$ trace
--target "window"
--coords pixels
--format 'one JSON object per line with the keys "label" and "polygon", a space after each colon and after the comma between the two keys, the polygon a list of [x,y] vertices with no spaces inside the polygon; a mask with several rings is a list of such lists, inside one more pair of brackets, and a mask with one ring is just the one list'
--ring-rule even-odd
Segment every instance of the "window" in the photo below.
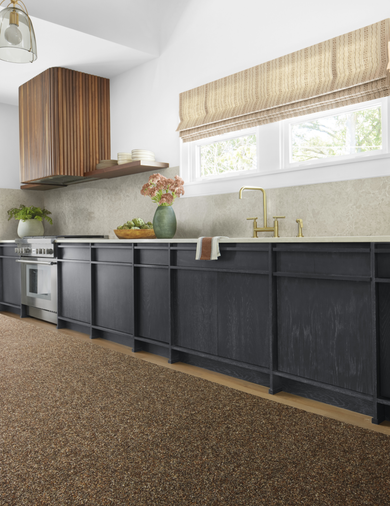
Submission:
{"label": "window", "polygon": [[285,121],[283,127],[284,132],[283,147],[285,151],[285,168],[297,166],[302,164],[311,165],[325,162],[332,163],[339,161],[380,154],[387,150],[387,137],[386,132],[387,122],[382,119],[387,119],[386,100],[376,100],[368,106],[356,105],[342,109],[342,113],[333,111],[326,114],[322,113],[314,115],[310,115],[310,119],[298,118]]}
{"label": "window", "polygon": [[254,133],[228,139],[205,143],[198,146],[199,166],[199,178],[206,178],[224,176],[231,174],[243,173],[247,171],[257,170],[257,138],[256,133]]}
{"label": "window", "polygon": [[390,102],[387,97],[355,105],[267,124],[251,129],[234,132],[187,143],[181,142],[181,174],[186,183],[186,196],[206,195],[237,192],[242,185],[251,185],[272,188],[390,175],[388,160],[388,111]]}

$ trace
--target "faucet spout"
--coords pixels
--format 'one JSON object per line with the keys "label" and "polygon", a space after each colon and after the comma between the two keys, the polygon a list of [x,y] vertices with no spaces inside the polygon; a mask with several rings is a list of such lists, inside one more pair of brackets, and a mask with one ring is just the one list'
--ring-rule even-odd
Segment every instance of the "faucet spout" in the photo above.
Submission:
{"label": "faucet spout", "polygon": [[239,198],[242,199],[242,195],[244,190],[258,190],[262,192],[263,194],[263,218],[264,228],[268,228],[267,223],[267,205],[266,194],[264,189],[260,187],[247,186],[243,186],[239,191]]}

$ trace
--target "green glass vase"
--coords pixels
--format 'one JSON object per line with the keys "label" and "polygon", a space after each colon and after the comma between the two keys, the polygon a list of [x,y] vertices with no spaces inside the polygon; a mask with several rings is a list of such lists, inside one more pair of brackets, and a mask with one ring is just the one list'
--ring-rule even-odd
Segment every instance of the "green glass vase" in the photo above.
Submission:
{"label": "green glass vase", "polygon": [[169,239],[173,238],[176,232],[177,225],[175,213],[171,206],[158,206],[154,215],[153,220],[153,226],[155,234],[158,239]]}

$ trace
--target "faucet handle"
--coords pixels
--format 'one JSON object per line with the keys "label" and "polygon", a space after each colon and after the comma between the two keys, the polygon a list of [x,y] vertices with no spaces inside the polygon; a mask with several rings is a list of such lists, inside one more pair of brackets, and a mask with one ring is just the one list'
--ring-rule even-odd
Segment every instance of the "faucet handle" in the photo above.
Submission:
{"label": "faucet handle", "polygon": [[286,217],[284,216],[273,216],[274,220],[274,237],[279,237],[279,230],[278,223],[278,219],[283,219]]}
{"label": "faucet handle", "polygon": [[296,219],[296,221],[298,224],[298,233],[297,237],[304,237],[302,233],[303,229],[303,220],[301,219]]}
{"label": "faucet handle", "polygon": [[257,219],[259,218],[255,217],[252,217],[254,218],[247,218],[247,220],[253,220],[253,238],[257,238]]}

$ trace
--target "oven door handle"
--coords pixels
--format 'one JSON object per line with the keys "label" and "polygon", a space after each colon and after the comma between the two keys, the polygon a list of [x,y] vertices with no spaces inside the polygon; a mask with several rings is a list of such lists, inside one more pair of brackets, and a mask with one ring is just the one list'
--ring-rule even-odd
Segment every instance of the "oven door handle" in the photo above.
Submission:
{"label": "oven door handle", "polygon": [[28,264],[46,265],[55,265],[56,263],[57,262],[47,261],[41,261],[25,260],[21,260],[17,259],[16,261],[17,263]]}

